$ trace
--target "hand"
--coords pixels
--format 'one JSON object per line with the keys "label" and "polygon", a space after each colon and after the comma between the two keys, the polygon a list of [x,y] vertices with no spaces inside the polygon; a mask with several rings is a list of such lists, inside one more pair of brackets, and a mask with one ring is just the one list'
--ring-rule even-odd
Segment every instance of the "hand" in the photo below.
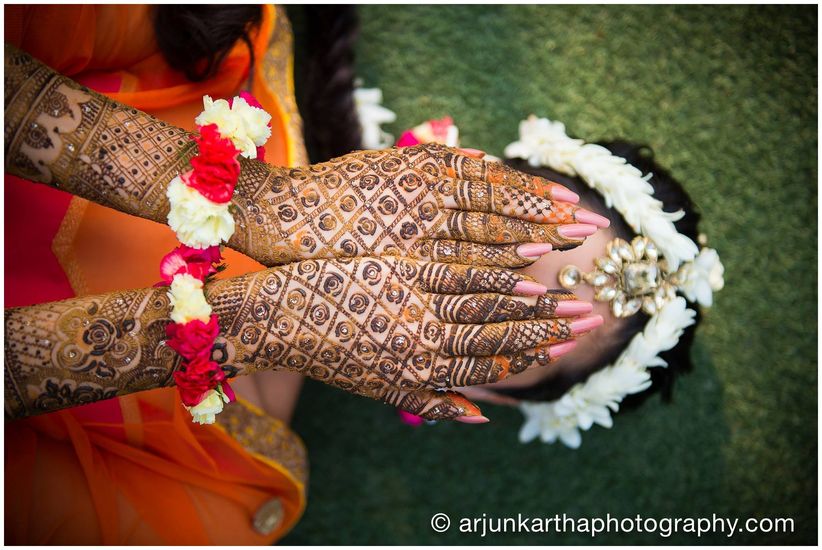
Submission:
{"label": "hand", "polygon": [[527,266],[550,249],[567,249],[579,245],[599,227],[608,226],[608,219],[574,206],[579,197],[560,185],[515,170],[499,163],[482,161],[448,147],[432,144],[407,148],[357,152],[308,168],[287,169],[260,165],[253,162],[245,162],[238,187],[241,235],[230,243],[266,265],[278,265],[302,259],[365,256],[398,256],[464,264],[515,267]]}
{"label": "hand", "polygon": [[548,291],[524,275],[501,269],[426,262],[392,257],[325,260],[309,260],[211,284],[206,291],[223,328],[217,345],[225,368],[232,364],[245,373],[278,367],[296,371],[349,392],[380,400],[429,419],[482,419],[478,408],[458,393],[438,391],[446,388],[495,382],[533,367],[545,364],[574,346],[568,343],[575,335],[595,327],[597,318],[574,319],[575,315],[558,315],[564,310],[580,310],[574,296],[566,291]]}
{"label": "hand", "polygon": [[[444,388],[493,382],[546,362],[569,350],[571,337],[596,326],[597,316],[573,320],[569,312],[590,311],[566,291],[549,291],[524,275],[500,269],[392,258],[349,258],[332,260],[310,260],[206,284],[205,292],[222,329],[211,355],[229,377],[265,369],[290,369],[351,392],[385,401],[429,418],[477,417],[479,409],[459,395],[435,391]],[[180,367],[180,357],[166,343],[166,326],[171,322],[168,288],[152,288],[117,292],[5,310],[5,400],[7,417],[27,416],[173,384],[173,372]]]}
{"label": "hand", "polygon": [[[441,145],[424,145],[411,148],[356,152],[328,162],[298,169],[276,167],[254,160],[241,159],[242,169],[232,204],[237,228],[228,245],[269,266],[310,258],[393,255],[447,262],[508,267],[527,266],[551,248],[562,249],[577,246],[598,227],[608,226],[607,219],[572,205],[577,196],[561,186],[496,163],[485,162]],[[174,175],[187,171],[197,150],[188,133],[133,108],[119,104],[60,75],[8,44],[5,51],[6,127],[6,169],[15,175],[50,185],[123,212],[166,223],[169,207],[166,192]]]}

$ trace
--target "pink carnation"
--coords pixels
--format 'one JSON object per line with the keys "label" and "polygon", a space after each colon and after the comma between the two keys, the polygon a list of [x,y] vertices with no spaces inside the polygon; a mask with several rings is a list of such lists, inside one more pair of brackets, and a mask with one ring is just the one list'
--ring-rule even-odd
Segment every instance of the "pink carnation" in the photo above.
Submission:
{"label": "pink carnation", "polygon": [[400,137],[396,143],[397,147],[407,147],[417,145],[421,143],[415,136],[411,130],[406,130],[408,131],[403,132]]}
{"label": "pink carnation", "polygon": [[204,249],[198,249],[182,244],[162,258],[160,265],[160,274],[164,283],[170,284],[176,274],[188,274],[202,281],[217,271],[213,264],[219,264],[222,259],[219,246],[215,245]]}

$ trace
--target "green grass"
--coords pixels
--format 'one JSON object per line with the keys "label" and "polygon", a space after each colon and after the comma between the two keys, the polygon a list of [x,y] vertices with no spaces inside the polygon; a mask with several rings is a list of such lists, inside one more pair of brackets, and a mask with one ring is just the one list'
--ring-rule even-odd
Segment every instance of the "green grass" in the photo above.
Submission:
{"label": "green grass", "polygon": [[[437,511],[459,516],[532,515],[686,517],[706,516],[794,518],[794,534],[754,534],[658,537],[635,533],[601,535],[594,543],[815,543],[817,535],[817,217],[817,12],[815,7],[582,6],[362,6],[357,70],[367,86],[379,86],[399,120],[388,129],[396,133],[429,118],[451,114],[461,130],[463,144],[498,154],[516,135],[518,121],[532,112],[565,122],[570,134],[592,140],[620,137],[651,144],[662,164],[684,183],[704,215],[702,228],[726,265],[726,285],[700,327],[694,352],[695,371],[679,379],[673,404],[662,404],[656,395],[640,409],[618,416],[614,429],[592,428],[577,451],[541,444],[520,445],[515,438],[522,416],[515,410],[485,405],[484,411],[493,421],[485,426],[442,424],[414,429],[399,423],[390,408],[308,381],[293,424],[308,446],[312,470],[306,514],[284,543],[374,543],[584,543],[592,540],[581,534],[504,534],[486,537],[431,531],[428,520]],[[298,7],[289,8],[300,31]]]}

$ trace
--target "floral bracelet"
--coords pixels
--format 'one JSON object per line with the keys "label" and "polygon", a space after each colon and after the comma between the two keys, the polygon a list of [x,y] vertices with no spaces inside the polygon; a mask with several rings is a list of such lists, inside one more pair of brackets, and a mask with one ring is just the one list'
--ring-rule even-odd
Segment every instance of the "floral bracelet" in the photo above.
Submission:
{"label": "floral bracelet", "polygon": [[234,234],[235,226],[229,207],[240,173],[237,155],[264,160],[264,144],[271,135],[270,116],[250,93],[242,92],[231,100],[213,100],[208,96],[203,97],[204,111],[195,119],[199,134],[193,138],[199,146],[199,154],[191,160],[191,170],[172,179],[167,192],[170,204],[168,222],[181,244],[163,258],[160,264],[161,285],[169,285],[172,323],[166,326],[167,344],[182,357],[181,367],[173,375],[184,404],[196,423],[211,424],[224,405],[234,400],[234,394],[222,369],[212,358],[212,349],[220,330],[218,321],[206,299],[203,288],[206,281],[223,269],[221,247]]}

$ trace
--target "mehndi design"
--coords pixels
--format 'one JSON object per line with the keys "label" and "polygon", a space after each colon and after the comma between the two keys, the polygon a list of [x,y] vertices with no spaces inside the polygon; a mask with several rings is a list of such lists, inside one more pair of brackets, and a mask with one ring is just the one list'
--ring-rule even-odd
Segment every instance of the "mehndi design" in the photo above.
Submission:
{"label": "mehndi design", "polygon": [[[274,167],[258,161],[242,159],[242,171],[233,202],[237,230],[228,245],[269,266],[312,258],[394,255],[439,261],[517,267],[528,265],[537,258],[517,254],[517,246],[527,242],[549,243],[559,250],[582,244],[583,238],[562,236],[560,226],[588,220],[594,215],[558,198],[569,199],[569,192],[557,184],[529,176],[502,165],[470,158],[453,149],[437,145],[423,145],[411,148],[356,152],[331,161],[302,168]],[[165,224],[169,207],[166,192],[169,180],[186,169],[197,148],[187,132],[96,93],[60,75],[9,44],[5,53],[5,138],[6,170],[16,175],[60,188],[100,204]]]}
{"label": "mehndi design", "polygon": [[[517,285],[529,280],[524,276],[504,269],[433,263],[392,257],[308,260],[231,279],[214,281],[205,287],[222,329],[211,357],[231,376],[267,369],[290,369],[355,394],[381,400],[427,418],[450,418],[478,413],[475,406],[457,393],[440,391],[446,388],[492,382],[550,360],[550,345],[572,339],[571,319],[556,317],[557,301],[575,298],[564,290],[538,296],[519,296]],[[170,321],[167,288],[153,288],[80,298],[5,311],[5,400],[7,417],[13,418],[46,412],[127,393],[174,384],[172,375],[180,359],[165,343],[165,327]]]}

